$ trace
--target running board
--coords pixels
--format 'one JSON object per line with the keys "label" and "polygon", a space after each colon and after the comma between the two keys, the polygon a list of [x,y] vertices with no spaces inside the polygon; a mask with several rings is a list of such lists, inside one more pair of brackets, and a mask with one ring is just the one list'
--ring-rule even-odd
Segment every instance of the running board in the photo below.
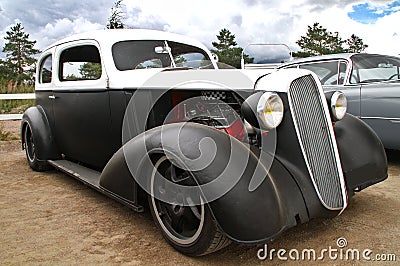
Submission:
{"label": "running board", "polygon": [[90,187],[95,189],[101,193],[106,195],[119,202],[123,204],[137,212],[143,212],[143,207],[134,202],[125,199],[100,186],[100,180],[101,172],[96,171],[76,163],[66,160],[48,160],[48,163],[57,169],[77,179],[86,185]]}

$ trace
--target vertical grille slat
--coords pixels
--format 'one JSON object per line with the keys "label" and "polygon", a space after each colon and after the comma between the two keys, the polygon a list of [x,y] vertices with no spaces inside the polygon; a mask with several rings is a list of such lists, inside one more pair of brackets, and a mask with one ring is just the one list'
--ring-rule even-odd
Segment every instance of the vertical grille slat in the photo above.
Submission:
{"label": "vertical grille slat", "polygon": [[318,195],[323,205],[329,209],[341,209],[345,207],[346,203],[345,191],[343,191],[343,183],[341,170],[338,166],[338,161],[335,153],[334,144],[336,147],[336,140],[331,136],[329,125],[330,121],[323,106],[323,100],[317,84],[311,75],[304,76],[293,81],[288,92],[291,111],[297,134],[309,172]]}

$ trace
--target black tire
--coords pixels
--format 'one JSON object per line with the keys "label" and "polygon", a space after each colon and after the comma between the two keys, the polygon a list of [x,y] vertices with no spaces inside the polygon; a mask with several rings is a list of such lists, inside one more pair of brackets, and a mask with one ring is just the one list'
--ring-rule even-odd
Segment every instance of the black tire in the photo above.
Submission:
{"label": "black tire", "polygon": [[39,161],[37,157],[35,144],[34,135],[29,124],[30,123],[26,123],[23,134],[23,142],[27,160],[29,165],[33,170],[38,171],[44,171],[52,169],[52,167],[45,161]]}
{"label": "black tire", "polygon": [[[165,179],[171,180],[167,175],[168,168],[174,167],[165,155],[157,160],[151,177],[150,186],[151,193],[148,196],[149,205],[154,220],[157,226],[161,231],[163,236],[170,245],[178,251],[187,256],[202,256],[216,251],[228,246],[231,242],[219,228],[211,213],[209,207],[204,203],[197,206],[185,206],[178,204],[173,205],[157,199],[154,196],[154,178],[157,170]],[[180,222],[173,222],[178,220]]]}

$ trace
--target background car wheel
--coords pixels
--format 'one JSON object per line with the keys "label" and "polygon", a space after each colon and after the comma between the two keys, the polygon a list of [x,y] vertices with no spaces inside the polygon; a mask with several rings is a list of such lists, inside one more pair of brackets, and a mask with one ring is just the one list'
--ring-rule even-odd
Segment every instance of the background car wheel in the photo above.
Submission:
{"label": "background car wheel", "polygon": [[37,157],[36,149],[33,132],[32,131],[30,125],[27,123],[24,130],[23,140],[24,142],[24,148],[26,153],[26,157],[30,167],[34,170],[37,171],[45,171],[51,169],[51,166],[47,164],[47,163],[43,161],[39,161]]}
{"label": "background car wheel", "polygon": [[[158,199],[153,196],[156,189],[161,193],[166,189],[165,180],[174,182],[183,178],[193,178],[188,172],[178,168],[169,161],[166,156],[163,156],[156,161],[150,182],[151,188],[151,193],[148,197],[151,213],[156,224],[160,229],[167,242],[180,252],[189,256],[199,256],[214,252],[229,245],[231,242],[218,227],[207,205],[203,203],[197,206],[184,206],[184,202],[188,203],[191,199],[184,199],[182,194],[178,190],[171,193],[174,204],[167,203]],[[164,180],[155,180],[156,172],[160,173]]]}

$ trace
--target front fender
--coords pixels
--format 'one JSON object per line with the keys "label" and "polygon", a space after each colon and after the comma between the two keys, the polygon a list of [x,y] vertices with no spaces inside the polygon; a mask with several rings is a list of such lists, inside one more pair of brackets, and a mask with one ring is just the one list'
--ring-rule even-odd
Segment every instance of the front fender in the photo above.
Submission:
{"label": "front fender", "polygon": [[[115,194],[126,197],[132,192],[134,183],[147,184],[153,170],[153,164],[150,159],[153,154],[164,153],[175,163],[184,165],[191,172],[199,186],[208,185],[208,191],[200,190],[220,228],[232,239],[238,242],[250,243],[268,240],[274,237],[285,229],[307,220],[308,216],[304,201],[297,185],[290,174],[278,161],[274,160],[271,169],[259,168],[258,173],[264,175],[265,179],[255,191],[249,191],[249,185],[259,160],[250,150],[247,146],[226,134],[207,126],[191,123],[176,123],[152,129],[136,137],[124,145],[113,157],[106,166],[101,176],[100,185]],[[199,167],[202,162],[195,160],[201,156],[213,159],[204,167]],[[215,199],[211,198],[213,194],[209,191],[216,192],[229,188],[224,194]],[[216,150],[204,143],[205,139],[212,140],[215,144]],[[243,168],[240,161],[245,155],[247,163]],[[148,187],[142,187],[149,192]]]}
{"label": "front fender", "polygon": [[30,124],[29,125],[32,131],[34,137],[35,145],[35,149],[36,155],[38,160],[42,161],[46,161],[50,159],[60,159],[60,153],[59,153],[53,138],[50,126],[45,112],[41,106],[34,106],[27,109],[24,113],[21,122],[21,132],[22,148],[24,148],[24,136],[23,136],[26,125]]}
{"label": "front fender", "polygon": [[335,124],[334,129],[337,141],[339,152],[346,181],[347,190],[349,195],[354,194],[354,191],[358,191],[387,178],[388,174],[388,167],[386,154],[382,142],[373,130],[365,123],[361,120],[347,113],[346,116]]}

